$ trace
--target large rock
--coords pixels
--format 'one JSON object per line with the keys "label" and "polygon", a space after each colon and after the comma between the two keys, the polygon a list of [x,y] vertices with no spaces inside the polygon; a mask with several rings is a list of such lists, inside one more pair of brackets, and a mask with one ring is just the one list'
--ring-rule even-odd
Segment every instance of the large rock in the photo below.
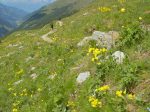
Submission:
{"label": "large rock", "polygon": [[120,51],[117,51],[113,53],[112,56],[114,60],[115,60],[117,64],[122,64],[124,59],[125,59],[125,54],[124,53]]}
{"label": "large rock", "polygon": [[89,79],[90,73],[89,71],[81,73],[80,73],[78,77],[77,76],[77,80],[76,80],[78,84],[80,84],[84,82],[88,77]]}
{"label": "large rock", "polygon": [[119,38],[120,34],[116,31],[109,31],[108,34],[112,36],[114,43],[115,41],[115,40]]}
{"label": "large rock", "polygon": [[79,47],[81,47],[86,45],[90,42],[88,41],[95,40],[97,44],[97,46],[107,47],[107,49],[110,49],[114,44],[115,40],[119,37],[119,33],[115,31],[110,31],[107,33],[99,31],[94,31],[92,35],[93,36],[86,37],[76,45]]}
{"label": "large rock", "polygon": [[96,32],[93,32],[92,38],[94,38],[92,39],[97,41],[97,45],[104,46],[102,47],[107,47],[109,49],[112,47],[113,43],[113,39],[111,35],[107,33],[98,31],[94,31]]}

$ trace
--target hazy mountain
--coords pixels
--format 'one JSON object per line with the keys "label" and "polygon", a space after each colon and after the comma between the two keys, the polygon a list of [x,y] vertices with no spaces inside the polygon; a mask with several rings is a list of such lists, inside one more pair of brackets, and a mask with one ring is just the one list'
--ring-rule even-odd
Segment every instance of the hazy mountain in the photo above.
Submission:
{"label": "hazy mountain", "polygon": [[58,0],[54,2],[46,6],[45,6],[38,10],[34,12],[28,17],[27,21],[22,24],[21,27],[21,28],[26,29],[35,28],[40,27],[54,20],[62,18],[70,15],[77,11],[85,6],[86,6],[92,2],[94,0],[63,0],[63,2],[60,0]]}
{"label": "hazy mountain", "polygon": [[9,5],[7,6],[15,7],[21,9],[22,9],[28,12],[32,12],[39,9],[40,8],[45,5],[50,3],[54,1],[55,0],[0,0],[1,3],[4,4]]}
{"label": "hazy mountain", "polygon": [[0,37],[1,37],[5,35],[14,29],[18,27],[19,24],[23,22],[23,17],[25,17],[27,13],[25,11],[15,8],[4,5],[0,3]]}

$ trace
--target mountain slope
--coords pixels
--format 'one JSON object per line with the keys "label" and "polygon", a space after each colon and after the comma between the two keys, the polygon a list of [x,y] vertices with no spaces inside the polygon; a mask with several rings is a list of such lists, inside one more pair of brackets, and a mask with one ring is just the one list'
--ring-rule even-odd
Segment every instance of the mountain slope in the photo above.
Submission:
{"label": "mountain slope", "polygon": [[[150,23],[149,14],[143,12],[148,12],[150,9],[150,1],[132,0],[121,3],[120,0],[115,1],[105,0],[104,1],[96,0],[91,5],[66,18],[62,19],[64,26],[62,27],[56,27],[56,30],[49,30],[50,23],[39,29],[25,30],[15,32],[2,40],[0,44],[0,111],[5,112],[51,112],[148,112],[150,105],[150,74],[150,33],[140,27],[142,25],[146,26]],[[93,53],[98,53],[100,48],[105,51],[104,46],[99,46],[95,45],[95,41],[92,41],[84,47],[77,47],[77,44],[85,37],[91,36],[93,30],[104,32],[108,32],[114,30],[120,33],[120,37],[117,40],[115,46],[108,50],[104,54],[101,52],[99,59],[93,60],[94,55],[88,52],[94,47]],[[112,59],[111,55],[118,50],[123,51],[126,57],[122,64],[118,64]],[[89,78],[81,84],[77,84],[76,80],[79,74],[87,71],[91,74]]]}
{"label": "mountain slope", "polygon": [[22,26],[21,24],[21,28],[27,29],[40,27],[46,24],[47,24],[52,21],[55,20],[65,17],[70,15],[87,5],[91,3],[94,0],[63,0],[63,2],[60,0],[58,0],[53,3],[51,3],[51,4],[44,7],[30,15],[27,20]]}
{"label": "mountain slope", "polygon": [[14,29],[18,27],[19,24],[23,21],[23,17],[25,17],[27,13],[25,11],[15,8],[4,5],[0,3],[0,37],[1,37],[8,33]]}

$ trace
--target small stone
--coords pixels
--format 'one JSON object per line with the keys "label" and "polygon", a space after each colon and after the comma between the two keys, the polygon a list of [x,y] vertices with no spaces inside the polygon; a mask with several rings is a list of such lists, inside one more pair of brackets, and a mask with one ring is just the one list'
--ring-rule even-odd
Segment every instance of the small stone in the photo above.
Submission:
{"label": "small stone", "polygon": [[125,59],[125,54],[124,53],[120,51],[116,51],[116,52],[112,54],[113,59],[115,60],[117,64],[122,64],[124,59]]}
{"label": "small stone", "polygon": [[36,67],[32,67],[31,70],[32,71],[36,69]]}
{"label": "small stone", "polygon": [[39,76],[35,73],[33,73],[33,75],[32,73],[30,77],[33,79],[35,79]]}
{"label": "small stone", "polygon": [[24,46],[20,46],[19,49],[22,49],[23,47]]}
{"label": "small stone", "polygon": [[88,12],[87,12],[82,15],[84,16],[88,15]]}
{"label": "small stone", "polygon": [[80,84],[84,82],[88,77],[89,79],[90,73],[89,71],[81,73],[80,73],[78,77],[77,76],[77,80],[76,80],[78,84]]}
{"label": "small stone", "polygon": [[51,75],[47,78],[53,80],[57,75],[58,74],[54,74],[52,75]]}
{"label": "small stone", "polygon": [[24,60],[27,62],[33,59],[31,56],[29,57],[28,57]]}
{"label": "small stone", "polygon": [[15,81],[14,85],[17,85],[21,83],[22,82],[24,81],[22,80],[20,80],[16,82]]}

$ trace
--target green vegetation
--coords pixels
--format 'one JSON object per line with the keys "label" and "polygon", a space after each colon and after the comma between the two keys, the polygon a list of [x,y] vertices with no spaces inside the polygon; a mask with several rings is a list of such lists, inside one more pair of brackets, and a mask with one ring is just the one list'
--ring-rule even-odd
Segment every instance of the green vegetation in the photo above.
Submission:
{"label": "green vegetation", "polygon": [[[45,25],[43,28],[34,30],[24,30],[15,32],[3,39],[0,45],[0,111],[5,112],[135,112],[149,112],[147,108],[150,108],[150,96],[149,98],[150,90],[150,48],[150,33],[139,26],[143,25],[147,25],[150,23],[149,18],[150,18],[148,13],[150,4],[149,0],[129,0],[131,1],[121,0],[114,1],[107,0],[103,1],[95,0],[92,4],[71,16],[67,17],[62,20],[64,24],[62,27],[56,26],[57,32],[54,33],[48,36],[53,39],[54,43],[48,43],[39,38],[50,31],[50,24]],[[95,53],[87,55],[90,48],[104,49],[100,47],[96,48],[94,42],[87,46],[79,48],[77,48],[77,43],[81,41],[85,37],[91,35],[93,29],[106,32],[114,30],[120,32],[121,37],[117,39],[115,47],[102,53],[101,59],[100,59],[98,64],[96,60],[92,61],[93,55],[97,55],[99,51]],[[106,60],[106,57],[118,50],[125,52],[126,58],[122,64],[118,64],[111,58]],[[91,75],[87,80],[80,85],[75,82],[78,74],[86,71],[90,71]]]}

